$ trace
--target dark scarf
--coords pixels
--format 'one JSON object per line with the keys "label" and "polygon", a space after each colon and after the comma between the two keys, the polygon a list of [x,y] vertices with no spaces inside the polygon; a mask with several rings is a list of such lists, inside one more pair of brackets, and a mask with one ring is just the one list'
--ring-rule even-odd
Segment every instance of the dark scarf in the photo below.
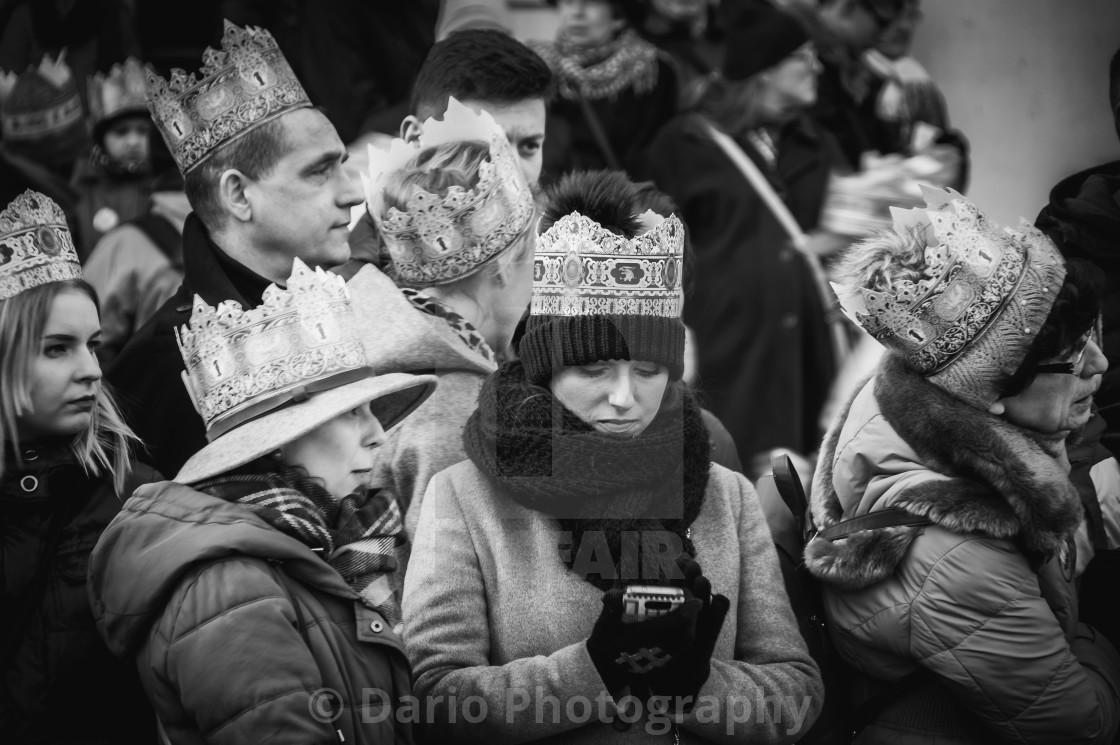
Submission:
{"label": "dark scarf", "polygon": [[258,462],[199,484],[198,489],[218,498],[241,505],[254,512],[279,531],[300,541],[316,552],[341,575],[366,605],[381,613],[392,627],[400,621],[400,610],[391,591],[386,594],[389,576],[397,567],[395,549],[399,542],[402,523],[398,504],[388,493],[373,489],[352,494],[338,501],[319,482],[297,469],[274,469],[263,466]]}
{"label": "dark scarf", "polygon": [[[629,543],[633,536],[652,531],[675,534],[686,554],[695,555],[689,528],[702,507],[710,466],[710,441],[698,407],[686,391],[678,403],[666,402],[644,433],[632,438],[598,432],[561,404],[547,389],[527,382],[521,362],[509,362],[487,378],[480,392],[479,405],[466,424],[463,441],[468,457],[509,497],[527,508],[558,518],[561,530],[571,535],[570,550],[559,547],[564,564],[571,570],[576,561],[588,559],[579,552],[585,535],[602,536],[614,566],[613,576],[591,571],[580,576],[604,591],[637,577],[634,551],[640,549],[642,562],[656,561],[657,546],[648,541]],[[643,570],[642,584],[658,584],[666,581],[646,577]],[[642,563],[645,569],[658,564]]]}
{"label": "dark scarf", "polygon": [[590,48],[572,43],[561,33],[554,43],[540,43],[533,46],[557,76],[559,93],[564,99],[575,100],[581,97],[591,100],[615,98],[623,91],[632,88],[639,94],[651,92],[656,86],[658,78],[657,48],[638,36],[634,30],[627,29],[605,45]]}

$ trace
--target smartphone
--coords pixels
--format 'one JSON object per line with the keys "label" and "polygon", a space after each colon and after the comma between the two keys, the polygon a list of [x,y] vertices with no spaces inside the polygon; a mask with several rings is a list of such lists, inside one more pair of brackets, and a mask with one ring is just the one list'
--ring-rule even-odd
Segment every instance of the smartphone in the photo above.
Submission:
{"label": "smartphone", "polygon": [[633,623],[669,613],[683,604],[685,598],[683,589],[672,587],[641,585],[631,585],[626,588],[623,597],[623,614],[622,619],[624,623]]}

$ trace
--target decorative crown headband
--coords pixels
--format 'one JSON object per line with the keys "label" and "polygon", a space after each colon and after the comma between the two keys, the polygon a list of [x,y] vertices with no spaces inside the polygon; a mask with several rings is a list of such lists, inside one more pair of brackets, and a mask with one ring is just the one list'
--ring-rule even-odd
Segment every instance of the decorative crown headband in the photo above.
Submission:
{"label": "decorative crown headband", "polygon": [[55,59],[46,54],[37,67],[29,67],[24,73],[0,72],[0,130],[6,140],[38,140],[45,136],[65,130],[82,120],[83,112],[81,100],[70,69],[65,62],[64,51]]}
{"label": "decorative crown headband", "polygon": [[535,256],[531,314],[561,316],[602,315],[634,315],[679,318],[683,293],[681,284],[684,230],[681,221],[674,215],[666,218],[649,211],[641,218],[651,229],[632,239],[613,233],[586,216],[573,212],[561,218],[539,237]]}
{"label": "decorative crown headband", "polygon": [[113,65],[108,74],[96,73],[90,78],[88,85],[88,96],[91,121],[96,124],[120,115],[134,112],[148,115],[146,82],[144,68],[140,61],[130,56],[123,64]]}
{"label": "decorative crown headband", "polygon": [[[418,147],[396,138],[385,151],[369,146],[369,175],[362,174],[368,209],[389,249],[394,277],[409,283],[431,285],[455,281],[478,270],[485,262],[506,250],[527,228],[535,210],[531,189],[519,166],[518,157],[500,125],[485,110],[476,113],[451,96],[442,122],[431,117],[424,123]],[[441,144],[474,141],[488,145],[489,155],[480,165],[477,185],[468,189],[452,185],[442,197],[419,189],[408,201],[405,210],[384,207],[384,189],[391,175],[410,169],[421,151]]]}
{"label": "decorative crown headband", "polygon": [[35,191],[27,190],[8,205],[0,214],[0,302],[29,289],[52,282],[83,278],[78,256],[74,247],[63,210],[49,198]]}
{"label": "decorative crown headband", "polygon": [[293,401],[304,400],[307,395],[371,376],[362,343],[353,330],[356,326],[349,296],[343,277],[318,269],[312,270],[297,257],[286,289],[271,285],[265,290],[262,305],[246,311],[235,301],[225,301],[212,308],[196,295],[190,323],[175,332],[185,365],[184,382],[198,413],[202,416],[211,441],[235,427]]}
{"label": "decorative crown headband", "polygon": [[204,53],[200,80],[180,69],[173,69],[170,81],[164,80],[149,67],[147,71],[148,104],[154,120],[181,172],[185,174],[217,149],[247,132],[292,110],[311,106],[311,102],[271,34],[265,29],[249,26],[242,29],[226,20],[220,49],[207,48]]}
{"label": "decorative crown headband", "polygon": [[999,378],[1013,374],[1048,315],[1065,276],[1064,261],[1050,239],[1024,221],[1018,231],[998,228],[970,201],[951,189],[945,191],[922,185],[927,207],[907,210],[891,209],[896,232],[920,235],[925,241],[925,266],[919,278],[895,280],[887,290],[876,290],[861,286],[833,284],[844,312],[877,340],[900,351],[911,367],[973,403],[988,405],[997,398]]}

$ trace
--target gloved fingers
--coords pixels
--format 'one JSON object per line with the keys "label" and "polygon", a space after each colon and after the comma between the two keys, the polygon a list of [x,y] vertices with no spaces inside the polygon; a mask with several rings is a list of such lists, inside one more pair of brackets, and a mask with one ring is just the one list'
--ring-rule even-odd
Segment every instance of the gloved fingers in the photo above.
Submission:
{"label": "gloved fingers", "polygon": [[683,588],[694,593],[693,584],[702,573],[699,563],[692,557],[687,554],[683,553],[676,560],[677,566],[683,576]]}
{"label": "gloved fingers", "polygon": [[701,601],[704,611],[708,608],[712,597],[710,580],[700,574],[693,583],[692,588],[693,597]]}
{"label": "gloved fingers", "polygon": [[620,589],[615,588],[605,592],[602,597],[603,609],[602,613],[606,616],[621,616],[623,608],[623,600],[624,592]]}

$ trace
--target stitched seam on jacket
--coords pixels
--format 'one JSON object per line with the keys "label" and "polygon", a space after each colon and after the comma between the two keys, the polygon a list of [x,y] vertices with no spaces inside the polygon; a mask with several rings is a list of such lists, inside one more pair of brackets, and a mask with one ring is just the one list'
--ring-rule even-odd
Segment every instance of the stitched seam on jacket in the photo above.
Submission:
{"label": "stitched seam on jacket", "polygon": [[239,718],[279,699],[298,694],[307,692],[306,688],[297,688],[277,694],[266,699],[256,701],[251,705],[244,708],[214,728],[204,733],[208,738],[226,727],[235,723]]}

